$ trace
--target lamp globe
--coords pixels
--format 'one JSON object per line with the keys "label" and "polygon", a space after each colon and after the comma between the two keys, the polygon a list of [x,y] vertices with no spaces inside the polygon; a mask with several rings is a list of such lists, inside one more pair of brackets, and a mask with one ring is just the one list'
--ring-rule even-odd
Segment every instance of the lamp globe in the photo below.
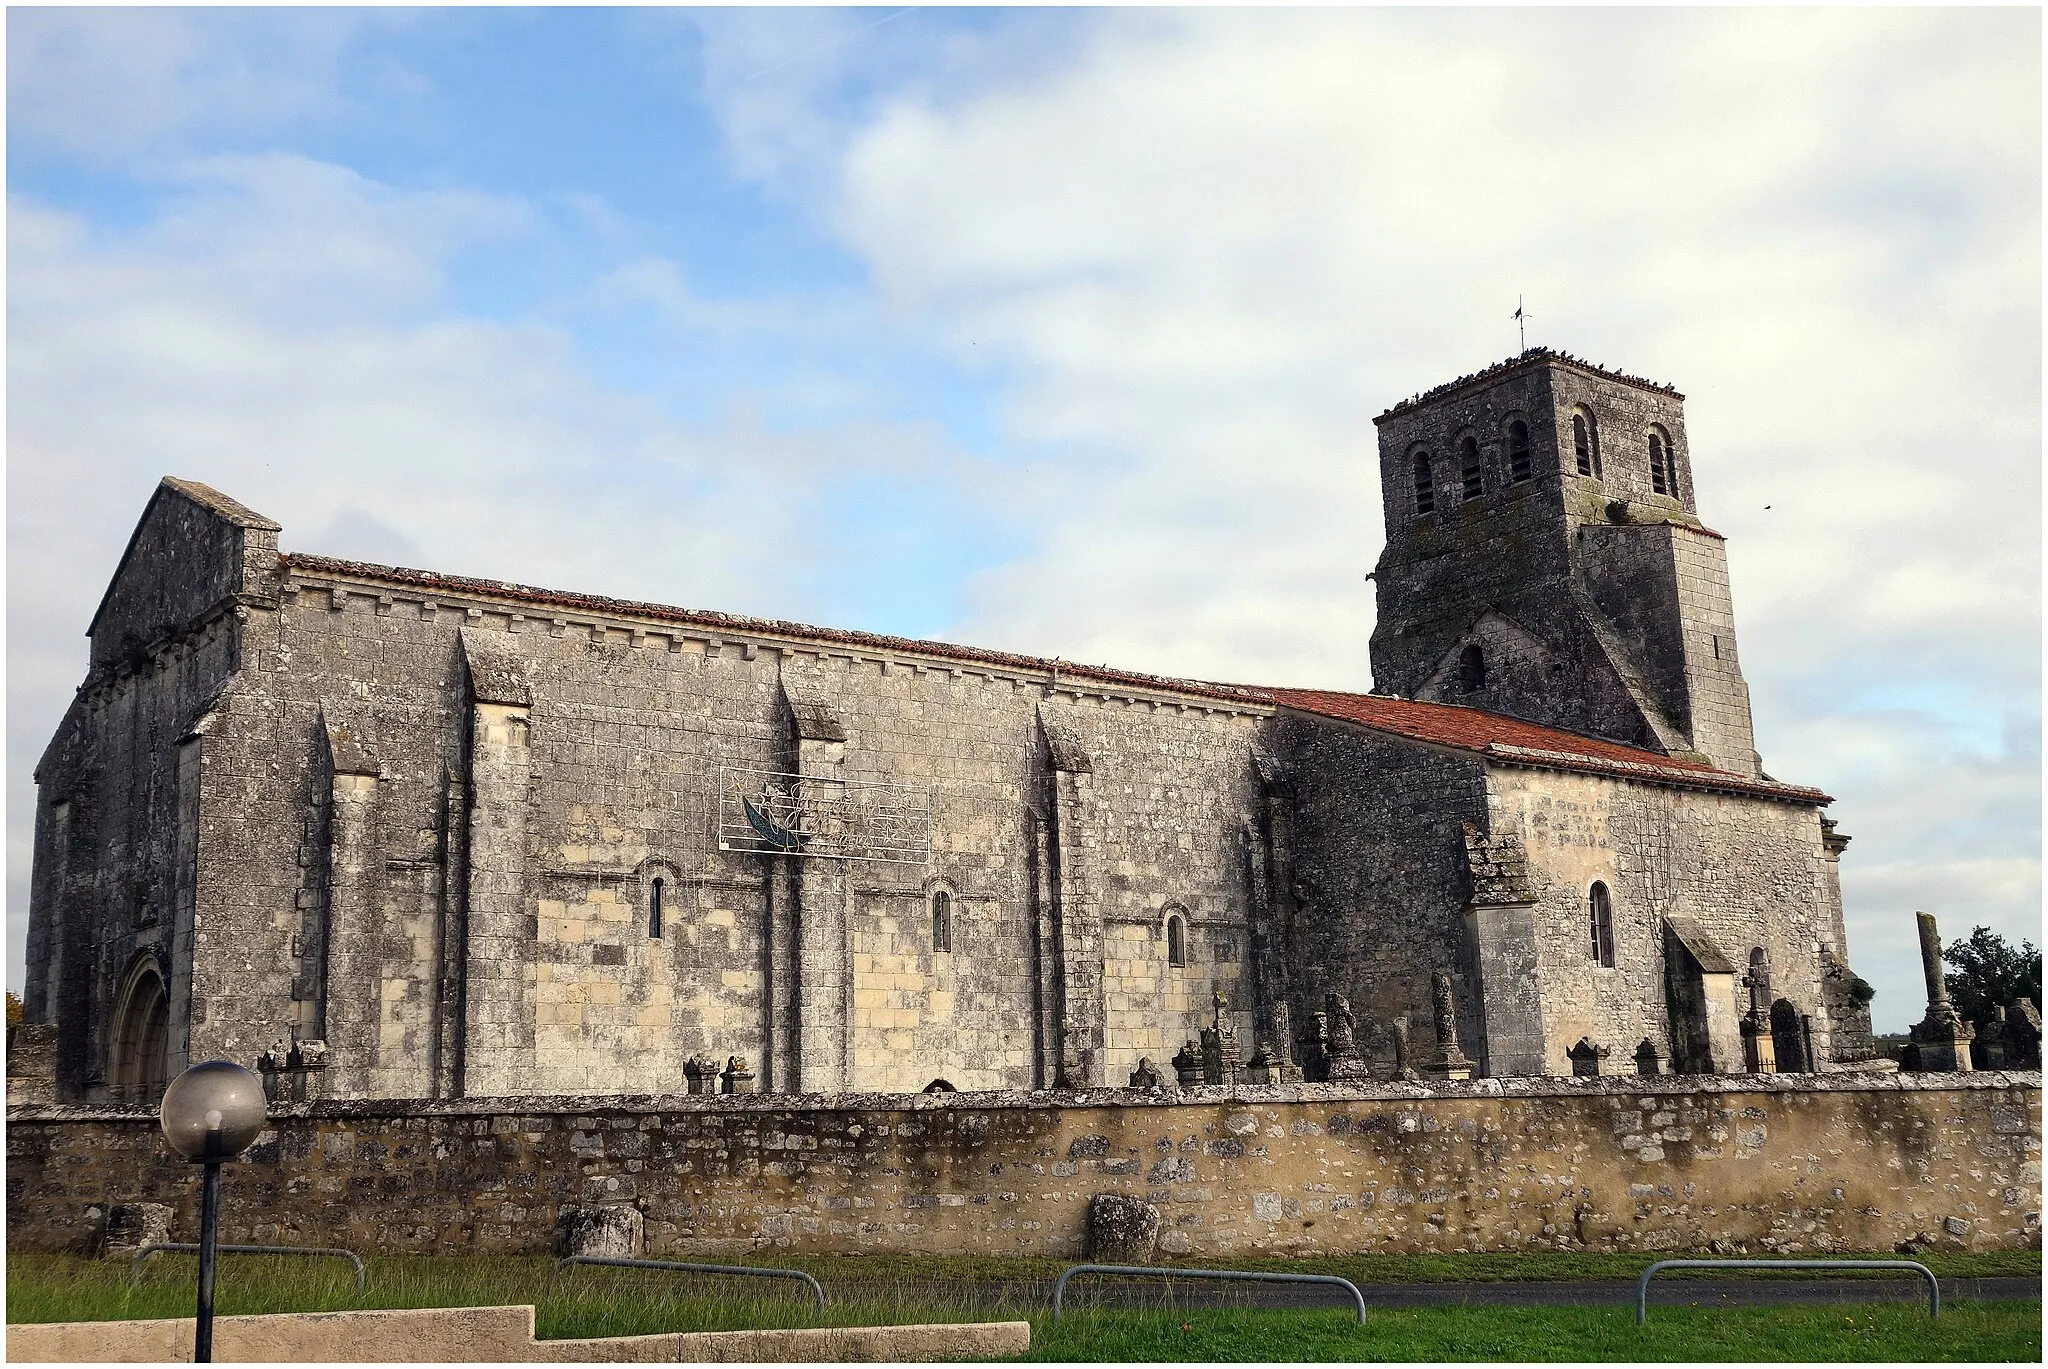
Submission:
{"label": "lamp globe", "polygon": [[160,1109],[160,1126],[169,1145],[192,1163],[216,1163],[235,1160],[258,1136],[268,1119],[262,1083],[254,1073],[230,1061],[217,1060],[194,1065],[182,1072],[167,1088]]}

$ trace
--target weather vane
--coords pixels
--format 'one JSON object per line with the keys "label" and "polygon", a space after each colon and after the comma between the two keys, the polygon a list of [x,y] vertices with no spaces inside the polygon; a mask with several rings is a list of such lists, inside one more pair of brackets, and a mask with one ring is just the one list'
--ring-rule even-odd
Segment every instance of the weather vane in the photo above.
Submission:
{"label": "weather vane", "polygon": [[1512,316],[1518,325],[1518,335],[1522,351],[1526,351],[1526,322],[1531,316],[1526,313],[1522,303],[1522,296],[1518,294],[1517,308]]}

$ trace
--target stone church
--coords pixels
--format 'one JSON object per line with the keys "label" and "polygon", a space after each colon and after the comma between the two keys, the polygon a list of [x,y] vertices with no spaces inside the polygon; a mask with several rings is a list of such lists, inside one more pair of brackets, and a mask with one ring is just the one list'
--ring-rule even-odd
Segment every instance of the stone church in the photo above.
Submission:
{"label": "stone church", "polygon": [[1393,1077],[1824,1069],[1871,1054],[1866,988],[1848,971],[1829,797],[1767,776],[1754,749],[1722,538],[1699,520],[1680,393],[1537,348],[1392,407],[1377,419],[1385,527],[1370,694],[1177,680],[971,648],[608,599],[281,551],[279,525],[204,485],[166,478],[149,501],[90,626],[90,669],[39,766],[26,1006],[54,1032],[59,1097],[146,1100],[190,1060],[261,1061],[303,1096],[388,1097],[1032,1089]]}

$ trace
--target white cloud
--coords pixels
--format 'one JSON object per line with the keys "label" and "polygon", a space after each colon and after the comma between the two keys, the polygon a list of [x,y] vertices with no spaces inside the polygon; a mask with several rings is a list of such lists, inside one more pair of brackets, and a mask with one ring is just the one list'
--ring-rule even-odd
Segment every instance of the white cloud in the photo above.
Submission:
{"label": "white cloud", "polygon": [[[1050,453],[1039,554],[981,577],[966,636],[1171,672],[1362,685],[1371,612],[1362,580],[1380,545],[1372,414],[1401,397],[1510,353],[1518,292],[1537,315],[1532,337],[1684,388],[1703,514],[1730,534],[1745,655],[1772,769],[1842,794],[1854,944],[1892,951],[1914,896],[1936,902],[1958,936],[1980,920],[2019,936],[2038,926],[2039,779],[2033,747],[1985,758],[1958,739],[1986,709],[2027,731],[2039,717],[2040,18],[2015,11],[1322,12],[1108,14],[1069,64],[986,90],[889,103],[847,148],[834,215],[897,311],[1018,375],[1012,431]],[[1869,965],[1885,1020],[1910,1016],[1912,964]],[[1871,677],[1909,683],[1940,701],[1929,719],[1869,700]],[[1938,808],[1966,834],[1916,841],[1908,815]]]}
{"label": "white cloud", "polygon": [[[723,412],[698,425],[681,424],[650,398],[609,388],[588,374],[568,333],[540,322],[488,323],[451,308],[449,273],[467,251],[531,232],[534,214],[524,202],[462,192],[404,192],[305,158],[270,156],[200,160],[177,168],[163,211],[131,230],[97,229],[31,198],[10,200],[8,606],[10,946],[21,946],[34,798],[30,773],[84,669],[83,628],[156,479],[167,473],[205,481],[282,523],[284,549],[418,563],[439,570],[734,611],[800,616],[831,598],[831,581],[849,557],[828,483],[874,475],[945,482],[957,458],[928,427],[860,418],[826,430],[770,426],[737,378]],[[707,350],[735,332],[801,328],[802,317],[766,308],[755,317],[695,309],[673,331]]]}
{"label": "white cloud", "polygon": [[7,12],[9,133],[36,148],[54,148],[92,163],[116,162],[195,134],[260,128],[268,136],[297,119],[336,114],[342,107],[334,79],[340,62],[364,31],[386,31],[413,22],[403,11],[312,9],[215,11],[171,8],[16,7]]}
{"label": "white cloud", "polygon": [[[1379,519],[1372,416],[1394,400],[1509,353],[1518,293],[1544,341],[1684,388],[1704,514],[1730,535],[1738,612],[1767,764],[1842,795],[1854,952],[1886,1022],[1911,1017],[1910,909],[1930,905],[1953,937],[1980,920],[2022,936],[2038,928],[2040,189],[2038,15],[2022,11],[1027,11],[941,24],[920,11],[863,32],[871,14],[634,13],[655,44],[683,30],[737,167],[834,224],[869,266],[884,316],[852,294],[730,301],[660,256],[626,261],[564,308],[649,316],[714,417],[686,426],[668,389],[623,393],[594,380],[565,323],[464,318],[450,267],[478,245],[529,243],[547,228],[533,202],[463,191],[400,191],[306,157],[189,155],[352,114],[335,74],[368,24],[403,15],[10,11],[10,131],[32,150],[142,167],[161,210],[134,227],[91,226],[30,199],[10,201],[9,910],[23,909],[29,768],[82,668],[81,628],[152,481],[166,471],[205,479],[284,523],[286,545],[706,606],[800,614],[823,602],[867,511],[830,504],[864,477],[976,491],[986,518],[1033,530],[1030,555],[978,576],[952,638],[1203,677],[1364,686]],[[1005,399],[1007,465],[966,463],[927,422],[889,421],[863,369],[934,342]],[[635,236],[603,200],[575,192],[561,201],[617,250]],[[405,69],[387,52],[378,81],[409,99]],[[783,361],[717,373],[737,353]]]}

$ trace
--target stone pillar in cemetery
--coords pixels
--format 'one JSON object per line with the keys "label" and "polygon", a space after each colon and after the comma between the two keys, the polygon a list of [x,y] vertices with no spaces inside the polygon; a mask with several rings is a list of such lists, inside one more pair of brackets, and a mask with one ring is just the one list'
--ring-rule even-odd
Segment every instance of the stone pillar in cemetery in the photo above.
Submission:
{"label": "stone pillar in cemetery", "polygon": [[1929,1007],[1924,1018],[1910,1029],[1917,1056],[1917,1069],[1930,1072],[1973,1071],[1970,1046],[1975,1036],[1974,1028],[1955,1011],[1948,996],[1942,967],[1941,946],[1935,917],[1925,912],[1915,913]]}

